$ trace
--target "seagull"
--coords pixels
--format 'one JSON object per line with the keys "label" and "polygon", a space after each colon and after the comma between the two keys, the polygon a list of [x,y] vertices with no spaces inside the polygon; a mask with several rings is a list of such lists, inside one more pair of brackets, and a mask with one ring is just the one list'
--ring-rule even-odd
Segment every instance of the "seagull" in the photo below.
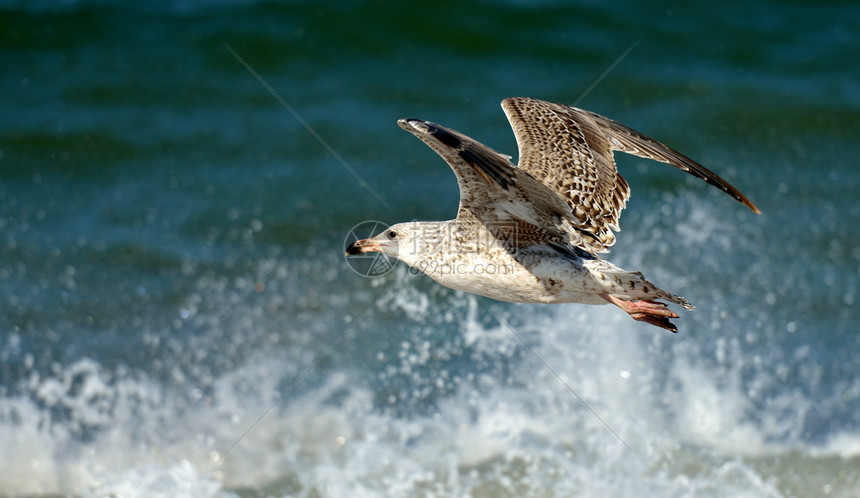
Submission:
{"label": "seagull", "polygon": [[424,142],[446,161],[456,175],[461,199],[455,220],[397,223],[372,238],[358,240],[347,246],[347,256],[378,252],[401,261],[446,287],[502,301],[521,303],[560,303],[613,304],[628,313],[632,318],[673,332],[678,328],[669,320],[678,317],[662,300],[692,311],[694,306],[685,299],[658,288],[637,271],[627,271],[600,257],[614,244],[620,216],[631,190],[616,168],[614,150],[668,164],[697,177],[718,188],[760,215],[759,209],[728,182],[696,162],[637,131],[601,115],[583,109],[530,98],[506,98],[501,105],[514,132],[520,161],[514,166],[510,156],[503,155],[465,135],[432,122],[416,119],[398,119],[398,125]]}

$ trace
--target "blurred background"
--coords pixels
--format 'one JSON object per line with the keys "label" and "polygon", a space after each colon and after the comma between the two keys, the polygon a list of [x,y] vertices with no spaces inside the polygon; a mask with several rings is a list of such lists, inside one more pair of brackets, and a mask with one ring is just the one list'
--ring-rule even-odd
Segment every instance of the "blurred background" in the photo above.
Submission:
{"label": "blurred background", "polygon": [[[0,496],[316,496],[857,496],[860,488],[860,295],[860,170],[856,161],[860,113],[860,7],[854,2],[664,2],[657,8],[637,2],[436,2],[424,5],[384,1],[0,1]],[[582,106],[638,129],[702,163],[731,182],[764,211],[758,217],[721,192],[668,166],[626,156],[617,160],[633,191],[611,259],[698,305],[679,319],[677,336],[638,322],[610,306],[484,304],[399,268],[373,280],[353,273],[343,259],[343,238],[361,221],[441,220],[455,216],[458,196],[454,175],[430,149],[395,126],[396,118],[417,117],[447,125],[516,158],[516,143],[498,103],[509,96],[526,96]],[[292,110],[280,103],[230,51],[242,58]],[[501,320],[510,325],[536,353],[529,352]],[[553,376],[545,361],[589,407]]]}

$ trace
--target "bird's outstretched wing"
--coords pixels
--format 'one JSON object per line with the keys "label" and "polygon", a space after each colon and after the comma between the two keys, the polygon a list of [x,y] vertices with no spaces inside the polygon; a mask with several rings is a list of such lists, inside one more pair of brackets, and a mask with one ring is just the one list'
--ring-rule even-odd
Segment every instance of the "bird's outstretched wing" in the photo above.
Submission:
{"label": "bird's outstretched wing", "polygon": [[617,171],[612,151],[620,151],[669,164],[700,178],[724,191],[757,213],[758,209],[736,189],[720,177],[694,161],[637,131],[597,114],[576,108],[529,98],[508,98],[501,103],[514,132],[519,150],[519,169],[529,174],[558,194],[571,209],[574,218],[570,220],[572,237],[583,236],[582,245],[591,252],[607,252],[616,240],[613,231],[619,231],[618,220],[630,194],[629,186]]}
{"label": "bird's outstretched wing", "polygon": [[399,119],[398,125],[424,142],[446,161],[457,177],[460,193],[460,200],[457,219],[461,221],[478,221],[517,246],[522,246],[549,240],[572,242],[567,234],[570,228],[565,223],[573,214],[570,208],[558,194],[526,172],[518,169],[510,162],[510,158],[460,133],[431,122],[415,119]]}

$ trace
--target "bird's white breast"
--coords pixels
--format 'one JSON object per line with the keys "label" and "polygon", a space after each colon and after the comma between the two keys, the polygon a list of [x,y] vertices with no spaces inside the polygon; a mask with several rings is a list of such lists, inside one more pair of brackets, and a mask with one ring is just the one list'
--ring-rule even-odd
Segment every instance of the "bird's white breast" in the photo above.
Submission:
{"label": "bird's white breast", "polygon": [[430,252],[414,262],[411,266],[424,273],[439,283],[447,287],[504,301],[533,303],[578,302],[597,304],[604,303],[599,297],[600,285],[583,261],[569,254],[562,253],[549,246],[541,246],[518,250],[514,254],[499,246],[486,248],[482,252],[472,251],[470,247],[462,247],[461,250]]}

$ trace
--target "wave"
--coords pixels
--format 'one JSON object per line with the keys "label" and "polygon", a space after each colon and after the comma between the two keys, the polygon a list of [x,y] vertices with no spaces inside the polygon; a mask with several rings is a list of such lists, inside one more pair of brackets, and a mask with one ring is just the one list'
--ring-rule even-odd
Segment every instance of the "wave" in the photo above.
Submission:
{"label": "wave", "polygon": [[[248,336],[255,347],[247,349],[230,368],[194,371],[182,363],[207,362],[220,353],[229,336],[256,328],[260,307],[237,303],[228,310],[201,312],[206,324],[175,358],[175,369],[111,368],[99,359],[84,357],[44,372],[35,367],[0,398],[0,483],[1,495],[243,496],[248,492],[278,496],[472,495],[477,496],[634,496],[784,496],[826,493],[848,497],[857,484],[860,437],[854,430],[832,430],[812,439],[801,430],[810,411],[839,401],[826,394],[822,398],[785,386],[774,372],[793,367],[781,356],[761,357],[735,337],[706,337],[716,348],[701,347],[694,333],[676,335],[653,333],[606,306],[513,306],[492,302],[493,312],[472,296],[450,292],[400,269],[356,296],[362,303],[386,295],[314,368],[310,368],[358,316],[347,301],[330,299],[325,326],[314,327],[299,319],[283,324],[282,344]],[[198,287],[201,302],[229,302],[237,287],[207,280]],[[762,406],[749,389],[776,393]],[[336,284],[339,278],[331,275],[322,286]],[[757,361],[765,363],[756,371],[747,367]],[[530,346],[526,349],[505,322]],[[261,268],[277,269],[275,259]],[[310,272],[318,262],[303,262]]]}

